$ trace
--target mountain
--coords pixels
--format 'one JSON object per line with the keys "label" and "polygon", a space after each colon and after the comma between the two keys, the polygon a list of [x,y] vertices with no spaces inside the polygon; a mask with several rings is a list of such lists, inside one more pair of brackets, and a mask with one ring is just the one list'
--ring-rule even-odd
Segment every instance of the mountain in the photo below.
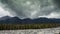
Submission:
{"label": "mountain", "polygon": [[13,17],[5,16],[1,18],[0,19],[0,23],[5,24],[11,24],[20,23],[22,21],[17,17]]}
{"label": "mountain", "polygon": [[0,21],[3,20],[10,19],[12,17],[8,16],[5,16],[1,18],[0,17]]}
{"label": "mountain", "polygon": [[34,24],[47,23],[60,23],[60,19],[50,18],[40,17],[42,18],[32,19],[28,18],[24,19],[20,19],[17,17],[4,16],[5,17],[0,18],[0,24]]}

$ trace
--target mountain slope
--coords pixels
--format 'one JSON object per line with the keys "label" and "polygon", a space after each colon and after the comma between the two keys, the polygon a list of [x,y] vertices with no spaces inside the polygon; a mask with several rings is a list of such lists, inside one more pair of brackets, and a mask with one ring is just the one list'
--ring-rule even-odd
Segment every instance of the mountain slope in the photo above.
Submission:
{"label": "mountain slope", "polygon": [[42,18],[32,19],[27,18],[25,19],[20,19],[17,17],[12,17],[6,16],[1,18],[0,19],[0,23],[3,24],[34,24],[47,23],[60,23],[60,19],[56,19],[52,18],[54,19],[50,18],[50,19],[43,17],[45,18],[40,17]]}

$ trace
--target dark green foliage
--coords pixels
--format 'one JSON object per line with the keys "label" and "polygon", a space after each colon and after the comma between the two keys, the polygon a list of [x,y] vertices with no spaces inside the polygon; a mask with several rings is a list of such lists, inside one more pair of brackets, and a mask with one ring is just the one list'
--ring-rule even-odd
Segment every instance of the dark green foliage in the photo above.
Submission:
{"label": "dark green foliage", "polygon": [[60,24],[0,24],[0,30],[13,30],[24,29],[39,29],[48,28],[59,27],[60,25]]}

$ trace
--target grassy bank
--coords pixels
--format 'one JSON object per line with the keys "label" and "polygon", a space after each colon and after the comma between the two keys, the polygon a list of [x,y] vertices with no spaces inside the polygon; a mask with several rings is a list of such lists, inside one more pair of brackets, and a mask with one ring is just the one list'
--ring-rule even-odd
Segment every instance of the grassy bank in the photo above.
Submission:
{"label": "grassy bank", "polygon": [[0,30],[7,30],[5,29],[10,30],[11,29],[12,30],[23,29],[39,29],[48,28],[59,27],[60,25],[60,24],[53,24],[47,23],[49,24],[0,24]]}

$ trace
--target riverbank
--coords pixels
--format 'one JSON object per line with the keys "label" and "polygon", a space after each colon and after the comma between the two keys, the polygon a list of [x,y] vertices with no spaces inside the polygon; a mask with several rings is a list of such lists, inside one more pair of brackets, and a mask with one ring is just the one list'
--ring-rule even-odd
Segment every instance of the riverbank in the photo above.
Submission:
{"label": "riverbank", "polygon": [[0,24],[0,30],[16,30],[27,29],[42,29],[49,28],[60,27],[60,24],[55,23],[57,24],[53,23],[45,23],[43,24]]}

